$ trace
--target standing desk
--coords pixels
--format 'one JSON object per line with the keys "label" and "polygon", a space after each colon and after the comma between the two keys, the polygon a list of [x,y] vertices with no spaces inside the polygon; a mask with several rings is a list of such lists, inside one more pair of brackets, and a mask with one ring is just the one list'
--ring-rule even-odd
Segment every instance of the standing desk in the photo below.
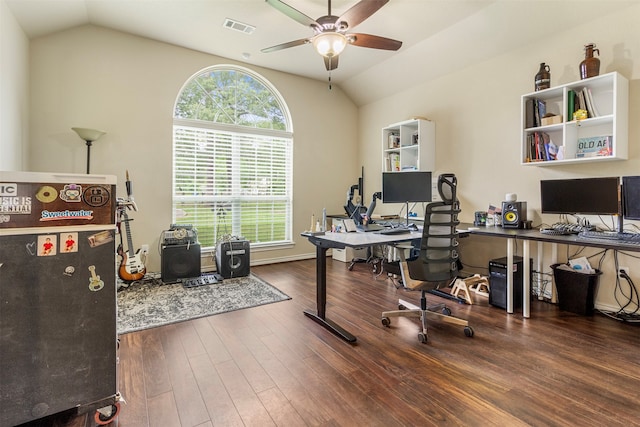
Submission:
{"label": "standing desk", "polygon": [[312,235],[303,233],[302,235],[308,238],[309,242],[316,246],[316,312],[305,310],[304,314],[347,342],[356,343],[356,337],[337,324],[326,317],[326,258],[328,249],[333,248],[343,249],[347,247],[361,248],[379,245],[395,245],[402,242],[422,239],[422,231],[412,231],[400,234],[386,235],[373,232],[329,233],[322,235]]}
{"label": "standing desk", "polygon": [[[394,235],[385,235],[374,232],[330,233],[315,236],[302,233],[316,248],[316,312],[305,310],[304,314],[344,340],[352,343],[356,342],[356,337],[326,317],[326,260],[327,250],[331,248],[343,249],[347,247],[363,248],[378,245],[389,245],[394,246],[400,243],[422,239],[422,231],[411,231],[413,232]],[[523,244],[523,260],[530,259],[530,242],[545,243],[552,243],[552,263],[557,263],[557,245],[561,244],[640,252],[640,245],[617,241],[594,239],[582,239],[575,235],[552,235],[542,234],[539,230],[507,229],[500,227],[474,227],[466,230],[468,224],[459,224],[459,230],[461,238],[467,233],[473,235],[479,235],[507,239],[507,271],[513,271],[514,246],[517,240],[521,240]],[[523,262],[523,317],[530,318],[530,262]],[[507,313],[513,314],[513,278],[512,274],[507,274]],[[542,245],[538,245],[538,268],[540,271],[542,256]]]}
{"label": "standing desk", "polygon": [[[489,226],[469,229],[470,234],[474,234],[507,239],[507,272],[513,271],[514,246],[517,240],[521,240],[523,244],[523,286],[523,317],[530,318],[530,265],[527,261],[530,256],[530,242],[547,243],[552,243],[552,253],[551,258],[553,264],[557,262],[557,244],[593,247],[603,249],[623,250],[640,252],[640,245],[621,241],[600,239],[587,239],[581,238],[576,235],[552,235],[544,234],[536,229],[527,230],[521,229],[505,229],[501,227]],[[513,274],[507,274],[507,313],[513,313]],[[538,245],[538,271],[541,267],[542,253],[542,245]]]}

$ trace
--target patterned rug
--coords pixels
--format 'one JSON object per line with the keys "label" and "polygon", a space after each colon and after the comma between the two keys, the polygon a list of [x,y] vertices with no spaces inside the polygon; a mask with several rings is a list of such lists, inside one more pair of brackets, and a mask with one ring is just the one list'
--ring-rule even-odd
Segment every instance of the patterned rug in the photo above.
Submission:
{"label": "patterned rug", "polygon": [[287,300],[291,298],[268,283],[251,274],[245,277],[225,279],[220,283],[186,288],[180,283],[168,284],[149,282],[137,283],[117,293],[118,311],[117,328],[118,334],[122,334],[206,316],[277,302]]}

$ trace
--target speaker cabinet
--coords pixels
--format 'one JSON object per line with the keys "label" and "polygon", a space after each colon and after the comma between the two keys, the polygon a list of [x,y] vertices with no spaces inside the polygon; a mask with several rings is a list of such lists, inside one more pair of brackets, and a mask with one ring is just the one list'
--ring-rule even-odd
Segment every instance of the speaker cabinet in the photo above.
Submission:
{"label": "speaker cabinet", "polygon": [[200,244],[169,245],[162,247],[161,258],[161,280],[166,283],[176,282],[180,279],[196,277],[201,277],[201,248]]}
{"label": "speaker cabinet", "polygon": [[218,243],[216,250],[216,262],[217,272],[225,279],[236,277],[243,277],[249,275],[250,271],[250,245],[248,241],[233,240]]}
{"label": "speaker cabinet", "polygon": [[503,228],[524,228],[524,222],[527,221],[527,202],[502,202],[502,223]]}

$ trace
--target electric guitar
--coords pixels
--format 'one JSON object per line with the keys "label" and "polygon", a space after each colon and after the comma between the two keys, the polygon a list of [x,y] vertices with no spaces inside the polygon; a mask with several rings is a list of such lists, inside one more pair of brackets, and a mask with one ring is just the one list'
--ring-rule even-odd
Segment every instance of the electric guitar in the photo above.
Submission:
{"label": "electric guitar", "polygon": [[121,244],[118,249],[118,253],[122,258],[118,273],[120,278],[125,281],[128,282],[139,280],[143,278],[146,272],[146,269],[139,251],[132,255],[134,246],[133,247],[129,223],[129,219],[125,208],[122,212],[123,220],[125,227],[127,239],[128,250],[125,254]]}

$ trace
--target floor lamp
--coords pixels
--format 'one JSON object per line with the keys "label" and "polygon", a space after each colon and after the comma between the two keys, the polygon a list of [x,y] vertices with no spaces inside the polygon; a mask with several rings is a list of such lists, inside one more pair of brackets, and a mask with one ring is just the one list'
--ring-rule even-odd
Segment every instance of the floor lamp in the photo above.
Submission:
{"label": "floor lamp", "polygon": [[106,133],[103,131],[93,129],[73,127],[72,130],[76,132],[79,136],[82,139],[86,142],[87,148],[87,158],[86,173],[89,174],[90,172],[90,150],[92,143]]}

